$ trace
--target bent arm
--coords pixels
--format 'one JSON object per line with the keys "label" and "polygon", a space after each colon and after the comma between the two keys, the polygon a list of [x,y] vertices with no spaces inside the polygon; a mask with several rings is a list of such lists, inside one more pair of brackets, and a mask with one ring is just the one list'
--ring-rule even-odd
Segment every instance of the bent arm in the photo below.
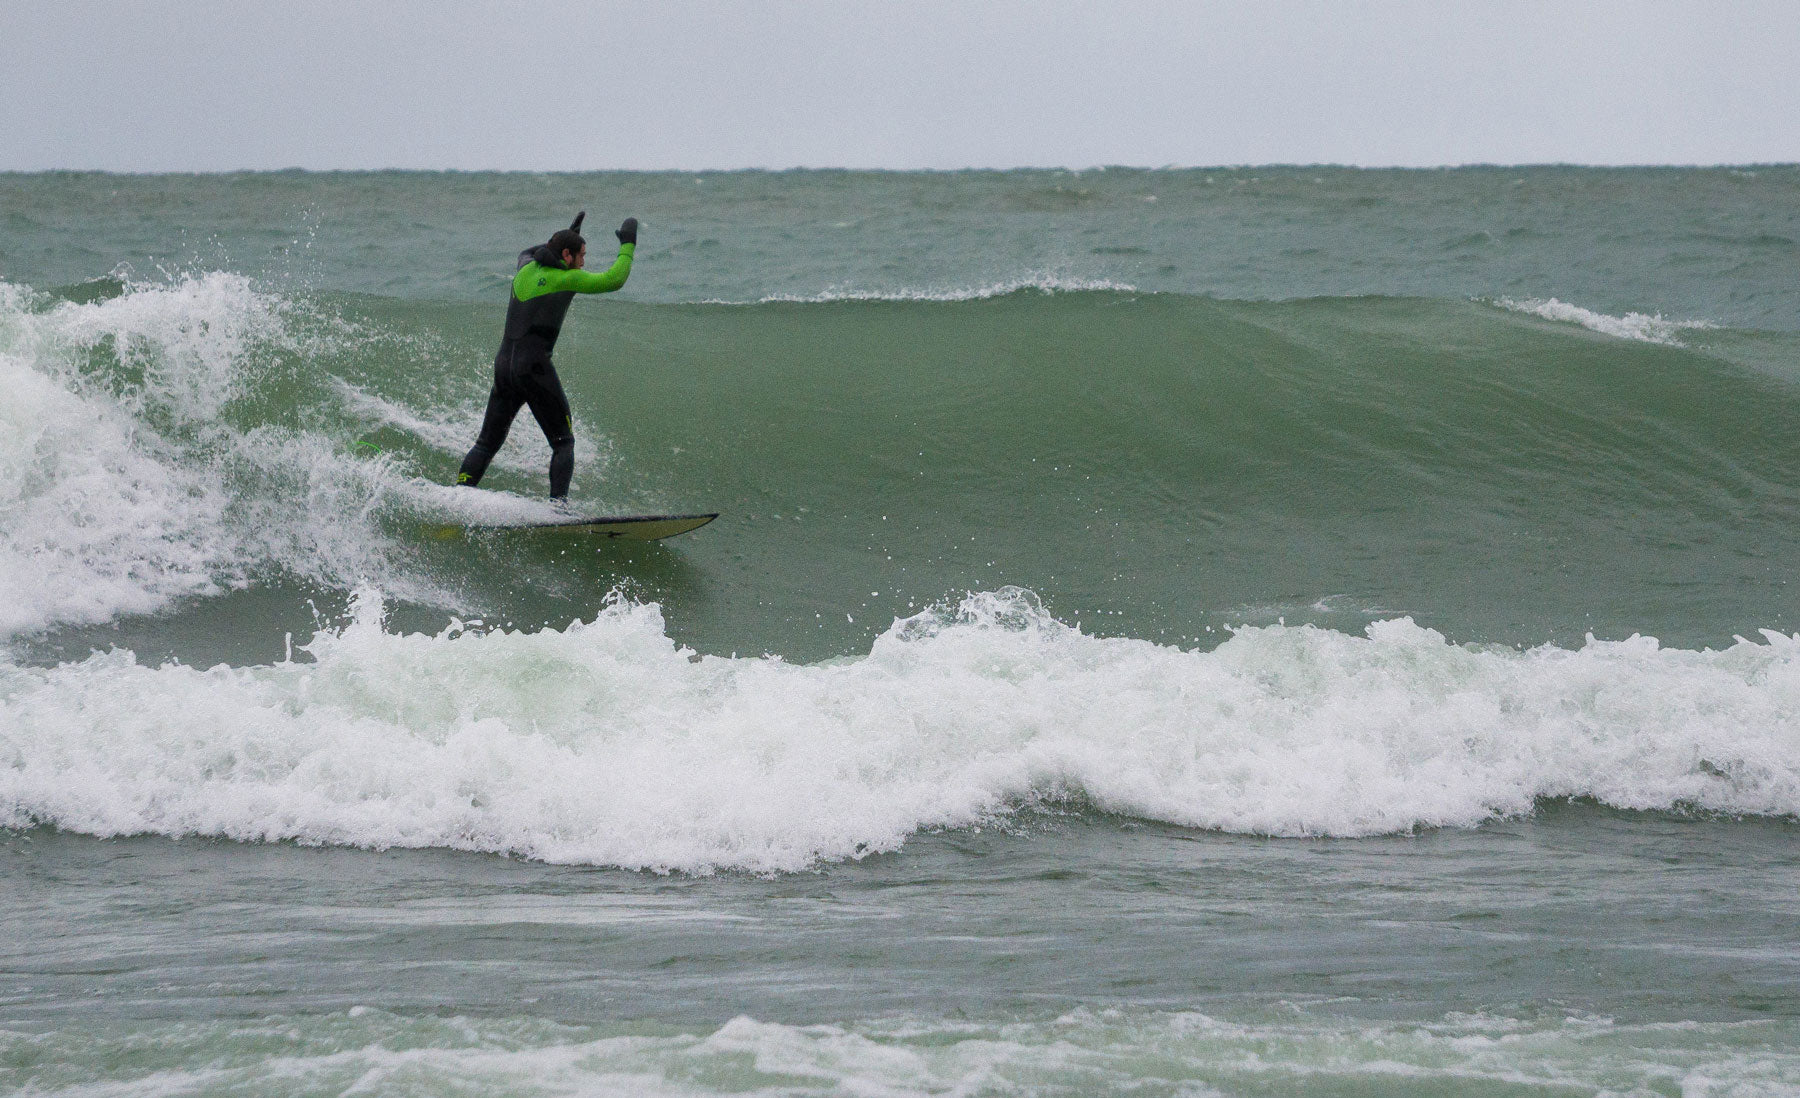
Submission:
{"label": "bent arm", "polygon": [[596,272],[581,270],[559,270],[551,272],[550,292],[567,291],[588,294],[609,292],[617,290],[624,286],[629,276],[636,244],[621,244],[617,259],[607,270]]}

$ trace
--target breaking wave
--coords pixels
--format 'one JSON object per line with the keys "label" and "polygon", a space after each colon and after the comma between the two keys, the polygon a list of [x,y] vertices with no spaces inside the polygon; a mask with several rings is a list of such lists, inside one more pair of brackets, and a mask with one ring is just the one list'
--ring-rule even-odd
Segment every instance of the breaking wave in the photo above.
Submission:
{"label": "breaking wave", "polygon": [[1623,809],[1786,815],[1800,813],[1800,639],[1773,633],[1717,651],[1668,650],[1649,637],[1525,651],[1461,647],[1405,618],[1376,623],[1362,637],[1309,626],[1243,628],[1210,652],[1087,635],[1048,616],[1029,593],[1008,588],[895,622],[863,657],[815,665],[698,655],[668,638],[657,606],[618,600],[592,620],[533,632],[454,626],[434,636],[385,631],[378,598],[360,595],[349,623],[316,634],[299,659],[257,668],[145,666],[124,650],[49,669],[0,669],[0,822],[112,835],[143,832],[377,847],[445,847],[567,862],[679,871],[781,871],[898,848],[917,830],[978,825],[1035,805],[1060,804],[1208,829],[1282,836],[1361,836],[1481,822],[1530,811],[1540,798],[1587,797]]}

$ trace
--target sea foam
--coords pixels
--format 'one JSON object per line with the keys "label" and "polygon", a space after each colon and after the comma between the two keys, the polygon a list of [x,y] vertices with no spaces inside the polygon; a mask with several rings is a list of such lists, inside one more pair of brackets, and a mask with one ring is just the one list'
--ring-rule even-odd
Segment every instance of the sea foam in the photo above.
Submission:
{"label": "sea foam", "polygon": [[[325,409],[366,421],[368,402],[351,403],[352,389],[319,366],[340,348],[363,346],[372,337],[344,321],[261,291],[241,275],[215,272],[127,286],[116,296],[88,302],[61,301],[0,281],[0,487],[0,638],[63,624],[93,623],[157,611],[184,597],[213,594],[279,572],[342,589],[375,582],[394,595],[433,601],[444,594],[406,563],[407,546],[385,533],[378,518],[402,514],[445,521],[542,519],[551,514],[543,503],[500,493],[469,493],[426,481],[396,455],[364,453],[319,427],[296,425]],[[257,410],[274,389],[296,393],[301,409]]]}
{"label": "sea foam", "polygon": [[23,1080],[57,1093],[501,1093],[520,1096],[585,1094],[826,1096],[1027,1093],[1049,1097],[1099,1094],[1575,1092],[1609,1094],[1791,1094],[1800,1083],[1800,1059],[1791,1050],[1797,1026],[1791,1019],[1626,1024],[1605,1018],[1540,1010],[1523,1019],[1492,1013],[1452,1014],[1419,1023],[1332,1016],[1319,1007],[1284,1003],[1257,1016],[1230,1018],[1189,1011],[1078,1009],[1053,1017],[996,1021],[911,1015],[831,1024],[791,1025],[740,1016],[716,1026],[576,1025],[527,1017],[471,1017],[359,1007],[322,1014],[91,1026],[38,1033],[0,1031],[0,1084]]}
{"label": "sea foam", "polygon": [[[11,633],[56,621],[103,621],[118,613],[149,612],[173,597],[210,591],[237,578],[237,559],[217,537],[230,496],[214,468],[179,461],[179,446],[156,427],[203,420],[229,398],[232,387],[228,358],[241,347],[250,317],[262,311],[242,281],[216,278],[108,301],[46,308],[25,288],[0,283],[0,432],[8,441],[0,451],[0,633]],[[114,384],[80,369],[102,344],[113,351],[122,368]]]}
{"label": "sea foam", "polygon": [[668,638],[657,606],[616,601],[591,621],[533,632],[451,628],[435,636],[386,632],[376,595],[361,594],[348,624],[316,635],[299,661],[249,668],[146,667],[122,650],[54,668],[0,667],[0,821],[106,835],[142,832],[367,846],[447,847],[566,862],[684,871],[781,871],[898,848],[917,830],[978,825],[1032,805],[1058,803],[1201,828],[1282,836],[1366,836],[1530,812],[1538,798],[1589,797],[1620,808],[1787,815],[1800,811],[1800,639],[1774,633],[1718,651],[1666,650],[1650,638],[1523,651],[1461,647],[1405,618],[1373,624],[1362,637],[1308,626],[1243,628],[1211,652],[1089,636],[1048,616],[1028,593],[1008,588],[895,622],[863,657],[815,665],[698,655]]}
{"label": "sea foam", "polygon": [[1514,300],[1502,298],[1495,304],[1513,311],[1526,313],[1557,322],[1577,324],[1592,331],[1622,339],[1677,346],[1681,345],[1678,335],[1683,331],[1711,329],[1713,325],[1705,321],[1665,319],[1662,315],[1629,312],[1621,316],[1613,316],[1563,302],[1555,298]]}

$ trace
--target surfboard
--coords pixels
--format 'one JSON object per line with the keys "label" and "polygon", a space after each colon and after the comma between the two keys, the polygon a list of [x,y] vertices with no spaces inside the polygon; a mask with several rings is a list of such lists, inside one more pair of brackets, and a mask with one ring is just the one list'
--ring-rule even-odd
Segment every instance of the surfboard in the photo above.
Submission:
{"label": "surfboard", "polygon": [[541,529],[593,535],[610,539],[641,541],[659,540],[691,531],[705,525],[718,517],[717,513],[647,516],[576,516],[540,522],[515,522],[473,523],[439,526],[439,530],[446,534],[469,530],[483,531]]}

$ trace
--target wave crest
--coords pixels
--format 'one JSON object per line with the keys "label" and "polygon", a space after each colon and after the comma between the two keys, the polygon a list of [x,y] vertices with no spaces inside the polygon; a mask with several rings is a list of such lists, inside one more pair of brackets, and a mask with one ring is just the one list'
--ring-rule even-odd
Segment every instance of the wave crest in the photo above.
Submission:
{"label": "wave crest", "polygon": [[1716,327],[1707,321],[1666,319],[1660,314],[1629,312],[1621,316],[1613,316],[1563,302],[1555,298],[1517,300],[1503,297],[1496,302],[1500,307],[1557,322],[1577,324],[1589,330],[1617,338],[1675,346],[1683,345],[1677,337],[1682,331],[1710,329]]}
{"label": "wave crest", "polygon": [[[812,294],[781,294],[765,296],[757,300],[757,304],[782,303],[814,304],[840,302],[953,302],[985,300],[1031,291],[1047,294],[1097,292],[1136,293],[1138,288],[1130,284],[1110,279],[1090,279],[1047,274],[1032,274],[970,286],[907,288],[888,290],[861,290],[846,288],[828,288]],[[699,304],[744,304],[740,302],[709,300]]]}
{"label": "wave crest", "polygon": [[1463,648],[1405,618],[1378,623],[1360,637],[1313,627],[1243,628],[1212,652],[1089,636],[1048,616],[1026,593],[1007,588],[895,623],[862,658],[815,665],[697,655],[668,639],[657,606],[616,601],[592,621],[533,633],[452,627],[434,636],[385,632],[378,597],[363,593],[347,626],[321,632],[305,649],[313,660],[250,668],[145,667],[121,650],[53,669],[4,668],[0,690],[0,820],[106,835],[140,832],[370,846],[437,846],[640,869],[778,871],[898,848],[918,829],[974,825],[1036,803],[1061,801],[1186,826],[1282,836],[1357,836],[1461,825],[1530,811],[1537,798],[1587,796],[1617,807],[1789,815],[1800,809],[1800,639],[1772,633],[1718,652],[1664,649],[1652,638],[1523,651]]}

